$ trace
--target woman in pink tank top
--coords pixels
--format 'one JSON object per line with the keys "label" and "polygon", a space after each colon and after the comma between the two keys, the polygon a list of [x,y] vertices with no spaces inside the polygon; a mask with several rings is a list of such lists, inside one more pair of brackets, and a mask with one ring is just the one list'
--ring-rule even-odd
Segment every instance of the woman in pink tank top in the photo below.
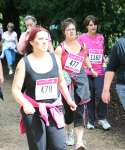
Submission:
{"label": "woman in pink tank top", "polygon": [[[74,137],[72,126],[69,125],[73,122],[74,123],[76,139],[76,150],[80,149],[78,148],[84,149],[86,148],[83,142],[83,129],[84,131],[83,124],[85,123],[86,109],[87,104],[90,100],[89,86],[88,81],[86,74],[84,70],[85,62],[90,69],[91,65],[87,56],[87,52],[85,44],[80,44],[76,37],[76,25],[75,21],[71,18],[66,18],[62,23],[62,29],[64,36],[64,40],[57,48],[55,52],[60,58],[62,63],[62,67],[64,71],[64,76],[66,79],[71,95],[75,101],[77,105],[77,110],[73,113],[65,103],[64,101],[65,115],[65,121],[67,125],[66,131],[67,133],[66,145],[73,145],[74,143],[73,137]],[[95,74],[94,70],[92,70],[92,74]],[[84,120],[83,118],[84,115]]]}
{"label": "woman in pink tank top", "polygon": [[[104,129],[108,129],[111,127],[107,120],[107,104],[103,103],[101,96],[103,86],[104,78],[103,58],[104,56],[104,38],[102,34],[97,33],[98,21],[96,17],[92,15],[90,15],[85,18],[84,23],[87,30],[87,33],[83,33],[83,34],[79,36],[79,39],[80,43],[85,43],[88,49],[89,58],[92,66],[91,70],[92,69],[94,69],[96,72],[96,76],[93,76],[89,69],[86,69],[86,72],[88,76],[89,81],[89,85],[91,94],[91,102],[88,103],[89,120],[87,126],[88,129],[93,129],[95,124],[95,104],[97,103],[98,113],[96,110],[98,122],[99,126],[100,124]],[[96,99],[97,102],[95,102]]]}

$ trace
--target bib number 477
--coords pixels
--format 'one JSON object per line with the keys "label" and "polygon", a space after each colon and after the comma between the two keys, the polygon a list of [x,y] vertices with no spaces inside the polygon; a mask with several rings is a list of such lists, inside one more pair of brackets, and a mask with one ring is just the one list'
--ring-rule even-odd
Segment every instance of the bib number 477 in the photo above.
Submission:
{"label": "bib number 477", "polygon": [[74,60],[71,60],[70,65],[71,67],[75,67],[76,68],[79,64],[80,63]]}

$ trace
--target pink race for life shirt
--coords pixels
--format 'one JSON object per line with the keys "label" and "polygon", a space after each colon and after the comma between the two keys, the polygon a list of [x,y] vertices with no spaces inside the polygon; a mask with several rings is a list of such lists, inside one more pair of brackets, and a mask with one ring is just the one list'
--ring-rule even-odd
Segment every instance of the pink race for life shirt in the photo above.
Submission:
{"label": "pink race for life shirt", "polygon": [[[89,35],[86,33],[82,33],[84,34],[80,35],[78,39],[82,44],[85,43],[87,47],[90,61],[94,70],[99,74],[97,75],[104,75],[103,63],[104,49],[104,38],[102,34]],[[91,73],[88,69],[84,70],[86,71],[87,75],[91,75]]]}

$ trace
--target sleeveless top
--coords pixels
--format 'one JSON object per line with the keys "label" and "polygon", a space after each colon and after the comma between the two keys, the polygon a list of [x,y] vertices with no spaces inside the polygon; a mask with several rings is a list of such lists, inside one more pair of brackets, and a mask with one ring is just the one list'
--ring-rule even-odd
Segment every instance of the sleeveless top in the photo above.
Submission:
{"label": "sleeveless top", "polygon": [[[76,60],[77,63],[77,58],[81,57],[82,58],[81,65],[81,69],[79,66],[79,72],[75,72],[75,68],[73,72],[73,70],[68,70],[70,69],[65,67],[66,63],[66,61],[67,61],[70,54],[70,53],[66,51],[64,47],[64,43],[61,43],[62,51],[61,61],[62,63],[62,68],[65,70],[66,74],[67,72],[71,81],[71,83],[69,85],[69,91],[72,98],[73,99],[75,99],[76,104],[80,105],[88,103],[90,100],[90,93],[89,88],[88,79],[84,70],[84,59],[87,55],[87,51],[83,49],[85,48],[83,47],[81,47],[81,49],[79,53],[78,54],[74,54],[74,56],[70,59],[69,63],[70,63],[74,64],[72,62]],[[77,95],[79,97],[75,98],[73,97]]]}
{"label": "sleeveless top", "polygon": [[[70,70],[65,68],[66,62],[69,56],[70,52],[67,51],[64,47],[64,43],[59,44],[61,45],[62,51],[61,61],[63,70],[65,70],[69,73],[70,73],[74,72]],[[77,55],[77,56],[82,58],[77,58],[82,60],[80,60],[81,62],[81,68],[84,68],[85,67],[84,60],[84,59],[87,55],[87,51],[83,49],[85,48],[81,47],[81,49],[79,53],[77,54],[73,54],[74,56],[73,57]]]}
{"label": "sleeveless top", "polygon": [[[32,98],[35,99],[35,94],[36,80],[45,79],[54,78],[58,78],[59,74],[58,71],[58,67],[56,59],[54,54],[52,53],[50,53],[51,58],[53,63],[53,66],[51,70],[45,73],[38,73],[33,70],[31,66],[27,57],[27,56],[24,57],[25,67],[26,68],[25,71],[25,75],[24,86],[25,88],[24,93],[25,93]],[[45,102],[52,103],[57,100],[55,99],[46,99]],[[42,68],[43,67],[45,66],[41,66],[41,70]],[[58,94],[59,96],[59,92],[58,90]],[[42,101],[42,98],[41,99]]]}

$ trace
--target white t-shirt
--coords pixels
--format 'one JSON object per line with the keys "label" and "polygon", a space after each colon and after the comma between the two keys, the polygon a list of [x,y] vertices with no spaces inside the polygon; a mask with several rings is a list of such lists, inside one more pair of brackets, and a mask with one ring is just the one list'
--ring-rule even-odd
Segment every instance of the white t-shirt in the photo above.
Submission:
{"label": "white t-shirt", "polygon": [[3,33],[2,38],[4,40],[3,45],[3,50],[7,49],[11,49],[16,50],[16,45],[17,47],[16,43],[17,39],[17,34],[14,30],[11,34],[7,33],[9,32],[7,31]]}

